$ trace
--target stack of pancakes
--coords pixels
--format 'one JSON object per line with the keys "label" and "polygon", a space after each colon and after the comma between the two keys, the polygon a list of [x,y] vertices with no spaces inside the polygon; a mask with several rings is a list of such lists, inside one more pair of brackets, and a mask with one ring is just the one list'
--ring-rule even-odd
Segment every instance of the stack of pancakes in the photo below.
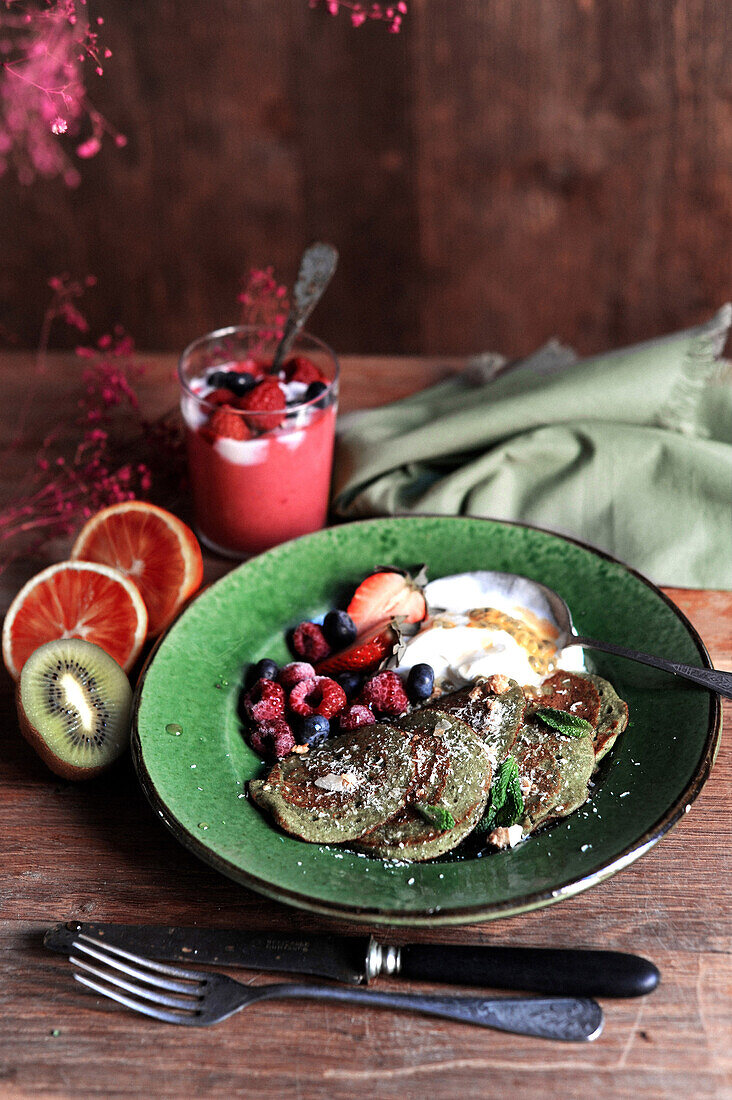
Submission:
{"label": "stack of pancakes", "polygon": [[[314,843],[340,843],[382,859],[421,861],[435,858],[455,848],[479,824],[490,798],[492,780],[499,764],[511,755],[516,762],[525,804],[521,824],[524,835],[577,809],[587,799],[589,778],[627,724],[629,709],[606,680],[590,674],[558,671],[538,688],[525,691],[513,681],[484,680],[434,700],[392,723],[377,723],[327,740],[323,745],[304,754],[293,754],[276,763],[265,778],[249,782],[249,795],[289,834]],[[569,736],[547,726],[536,714],[543,707],[551,707],[585,719],[592,729],[584,736]]]}

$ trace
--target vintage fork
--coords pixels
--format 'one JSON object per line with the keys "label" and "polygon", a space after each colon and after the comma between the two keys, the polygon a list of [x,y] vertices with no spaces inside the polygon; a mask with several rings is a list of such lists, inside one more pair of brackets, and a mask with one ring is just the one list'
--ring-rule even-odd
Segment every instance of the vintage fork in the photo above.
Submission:
{"label": "vintage fork", "polygon": [[358,988],[296,983],[280,983],[253,987],[244,985],[220,973],[198,971],[159,963],[81,934],[73,942],[69,961],[83,973],[74,972],[75,979],[87,987],[136,1011],[168,1023],[198,1027],[213,1025],[257,1001],[287,998],[303,998],[413,1011],[513,1033],[570,1041],[584,1041],[596,1039],[602,1030],[603,1016],[599,1005],[591,999],[555,997],[509,997],[443,996],[382,992]]}

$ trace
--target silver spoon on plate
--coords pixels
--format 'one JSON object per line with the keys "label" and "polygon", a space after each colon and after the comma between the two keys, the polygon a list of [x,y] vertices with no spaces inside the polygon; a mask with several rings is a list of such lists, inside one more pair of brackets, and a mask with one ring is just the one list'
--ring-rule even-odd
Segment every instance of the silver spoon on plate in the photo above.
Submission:
{"label": "silver spoon on plate", "polygon": [[[638,651],[630,648],[580,635],[575,631],[568,605],[560,595],[543,584],[519,575],[494,571],[478,571],[472,575],[477,591],[470,593],[462,590],[460,594],[464,606],[480,606],[473,601],[493,591],[504,602],[527,608],[538,616],[549,619],[559,631],[556,643],[558,652],[572,645],[597,650],[645,664],[683,678],[728,698],[732,698],[732,673],[709,668],[700,668]],[[430,606],[448,610],[450,591],[445,582],[454,582],[457,578],[445,577],[429,583],[428,594]]]}

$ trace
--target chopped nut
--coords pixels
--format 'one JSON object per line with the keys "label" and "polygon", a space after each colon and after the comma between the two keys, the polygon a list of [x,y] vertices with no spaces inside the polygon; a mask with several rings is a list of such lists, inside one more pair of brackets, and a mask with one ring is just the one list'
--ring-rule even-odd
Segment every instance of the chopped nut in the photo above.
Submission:
{"label": "chopped nut", "polygon": [[523,828],[519,823],[508,827],[500,827],[492,831],[488,836],[488,841],[496,847],[502,849],[508,847],[513,847],[523,839]]}
{"label": "chopped nut", "polygon": [[337,775],[331,772],[324,776],[315,780],[315,786],[331,792],[343,792],[347,793],[357,789],[363,780],[353,772],[347,772]]}

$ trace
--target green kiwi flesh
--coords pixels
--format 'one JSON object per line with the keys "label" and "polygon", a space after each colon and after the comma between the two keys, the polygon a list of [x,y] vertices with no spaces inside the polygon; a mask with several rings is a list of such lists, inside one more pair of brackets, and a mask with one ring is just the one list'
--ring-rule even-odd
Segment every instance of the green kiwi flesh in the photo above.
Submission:
{"label": "green kiwi flesh", "polygon": [[97,645],[77,638],[53,640],[36,649],[24,665],[18,682],[16,699],[21,732],[53,772],[69,780],[90,778],[105,770],[122,754],[129,743],[132,691],[126,675],[116,661]]}

